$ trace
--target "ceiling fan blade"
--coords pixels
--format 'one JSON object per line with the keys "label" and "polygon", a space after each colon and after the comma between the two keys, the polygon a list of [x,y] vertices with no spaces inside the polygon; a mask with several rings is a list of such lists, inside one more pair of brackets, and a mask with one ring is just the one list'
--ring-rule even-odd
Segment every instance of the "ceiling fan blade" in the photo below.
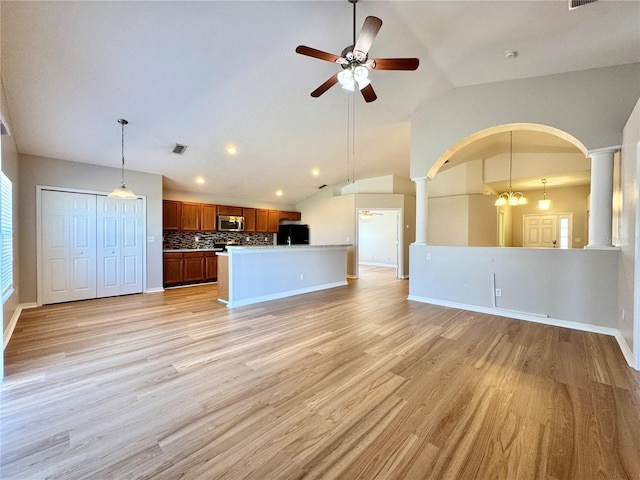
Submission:
{"label": "ceiling fan blade", "polygon": [[369,103],[374,101],[378,98],[371,84],[369,84],[362,89],[361,92],[366,102]]}
{"label": "ceiling fan blade", "polygon": [[318,97],[324,93],[330,88],[337,83],[338,83],[338,74],[336,73],[311,93],[312,98],[313,97]]}
{"label": "ceiling fan blade", "polygon": [[382,25],[382,20],[376,17],[368,16],[366,18],[362,28],[357,38],[353,51],[354,56],[360,61],[363,61],[367,54],[376,36]]}
{"label": "ceiling fan blade", "polygon": [[329,53],[318,50],[304,45],[299,45],[295,51],[300,54],[323,60],[334,63],[342,63],[342,57]]}
{"label": "ceiling fan blade", "polygon": [[378,70],[416,70],[419,65],[419,58],[388,58],[386,59],[374,59],[374,62],[371,68]]}

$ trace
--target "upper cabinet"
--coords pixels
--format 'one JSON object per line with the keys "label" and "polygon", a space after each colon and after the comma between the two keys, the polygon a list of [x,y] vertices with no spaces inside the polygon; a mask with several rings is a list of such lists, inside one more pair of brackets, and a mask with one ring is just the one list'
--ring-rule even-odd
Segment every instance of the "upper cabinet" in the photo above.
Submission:
{"label": "upper cabinet", "polygon": [[173,200],[163,200],[163,230],[172,231],[213,232],[217,230],[217,215],[244,216],[244,232],[277,233],[280,220],[301,221],[301,213],[275,210],[249,208],[230,206],[177,201]]}
{"label": "upper cabinet", "polygon": [[252,208],[242,208],[243,213],[242,214],[244,218],[244,232],[256,232],[256,209]]}
{"label": "upper cabinet", "polygon": [[203,204],[201,213],[202,217],[202,231],[216,231],[217,227],[217,221],[216,223],[217,215],[217,206],[212,204]]}
{"label": "upper cabinet", "polygon": [[243,208],[241,207],[227,206],[219,205],[218,208],[218,215],[243,216]]}
{"label": "upper cabinet", "polygon": [[182,202],[170,200],[163,200],[163,230],[176,231],[180,230],[180,224],[181,208]]}
{"label": "upper cabinet", "polygon": [[201,231],[201,204],[197,203],[186,202],[182,202],[182,208],[180,228],[183,231]]}

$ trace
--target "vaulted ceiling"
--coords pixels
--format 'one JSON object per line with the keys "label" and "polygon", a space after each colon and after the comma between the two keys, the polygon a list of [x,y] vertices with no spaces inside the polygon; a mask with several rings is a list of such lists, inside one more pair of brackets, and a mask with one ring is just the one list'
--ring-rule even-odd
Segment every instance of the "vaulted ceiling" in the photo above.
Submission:
{"label": "vaulted ceiling", "polygon": [[[356,22],[358,30],[367,15],[379,16],[384,23],[371,49],[371,57],[419,57],[421,66],[414,72],[375,71],[370,75],[379,100],[369,104],[336,86],[317,99],[308,94],[338,70],[339,66],[294,53],[300,43],[338,55],[352,40],[352,5],[346,1],[269,1],[15,2],[3,0],[0,7],[2,51],[1,75],[9,112],[8,122],[20,153],[119,167],[120,157],[120,116],[130,121],[126,131],[126,168],[165,175],[165,187],[291,205],[314,194],[320,184],[339,184],[354,174],[356,179],[387,175],[409,176],[410,114],[434,97],[456,87],[630,63],[640,61],[640,2],[604,0],[570,11],[566,0],[536,1],[358,1]],[[183,156],[170,153],[177,142],[188,146]],[[238,153],[232,156],[224,151],[227,144],[237,145]],[[495,151],[496,145],[478,145],[479,150]],[[515,58],[504,58],[507,49],[519,52]],[[349,126],[355,126],[353,137],[348,140]],[[206,183],[193,182],[200,175]],[[279,188],[285,195],[274,197]]]}

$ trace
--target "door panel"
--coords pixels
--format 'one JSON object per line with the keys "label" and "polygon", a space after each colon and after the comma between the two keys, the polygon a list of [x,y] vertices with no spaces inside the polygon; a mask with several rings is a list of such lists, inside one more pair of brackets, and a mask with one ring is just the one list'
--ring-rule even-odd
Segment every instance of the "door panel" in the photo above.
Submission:
{"label": "door panel", "polygon": [[43,190],[41,197],[41,232],[42,274],[43,286],[42,299],[45,304],[94,298],[96,294],[96,255],[95,232],[96,204],[95,195],[90,195]]}
{"label": "door panel", "polygon": [[99,258],[98,285],[98,296],[103,297],[142,292],[142,226],[142,200],[117,200],[99,196],[98,201],[98,254]]}
{"label": "door panel", "polygon": [[529,248],[555,248],[557,245],[557,234],[558,216],[554,214],[544,215],[538,215],[532,214],[530,215],[524,215],[524,247]]}

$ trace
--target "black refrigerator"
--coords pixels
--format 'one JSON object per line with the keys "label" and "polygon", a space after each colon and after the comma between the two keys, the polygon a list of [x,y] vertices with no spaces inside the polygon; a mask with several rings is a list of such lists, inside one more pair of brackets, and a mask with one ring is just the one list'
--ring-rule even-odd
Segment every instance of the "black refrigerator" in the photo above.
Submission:
{"label": "black refrigerator", "polygon": [[309,245],[309,229],[308,225],[296,224],[284,224],[279,226],[277,241],[277,245]]}

